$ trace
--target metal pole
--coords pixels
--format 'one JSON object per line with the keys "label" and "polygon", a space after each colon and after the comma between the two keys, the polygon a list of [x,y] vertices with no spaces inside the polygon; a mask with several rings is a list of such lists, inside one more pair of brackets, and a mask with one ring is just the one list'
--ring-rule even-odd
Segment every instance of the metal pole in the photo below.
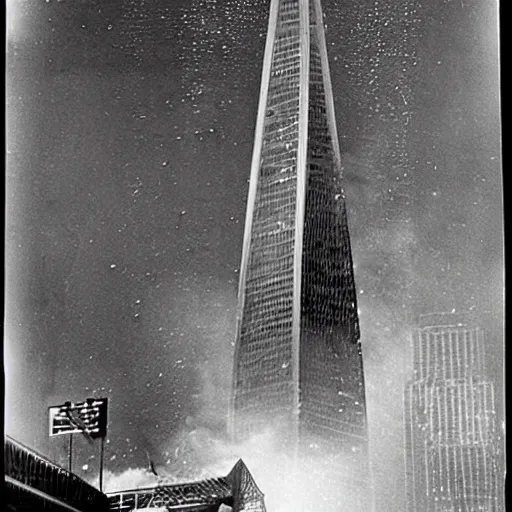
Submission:
{"label": "metal pole", "polygon": [[73,434],[70,434],[69,439],[68,461],[68,471],[71,472],[72,472],[72,459],[73,439]]}
{"label": "metal pole", "polygon": [[105,437],[101,437],[100,450],[100,459],[99,480],[99,489],[101,493],[103,490],[103,471],[104,453],[104,449]]}

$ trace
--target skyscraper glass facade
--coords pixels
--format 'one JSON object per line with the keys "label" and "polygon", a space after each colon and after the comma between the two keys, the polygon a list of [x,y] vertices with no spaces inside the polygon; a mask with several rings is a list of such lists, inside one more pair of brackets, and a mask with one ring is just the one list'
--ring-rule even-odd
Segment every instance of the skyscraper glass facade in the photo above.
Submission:
{"label": "skyscraper glass facade", "polygon": [[364,379],[353,269],[344,195],[341,184],[340,159],[320,0],[272,0],[254,149],[240,280],[237,336],[235,352],[231,428],[234,439],[243,440],[269,426],[282,435],[283,445],[299,457],[320,455],[336,475],[344,474],[346,482],[366,486],[368,474],[367,434]]}

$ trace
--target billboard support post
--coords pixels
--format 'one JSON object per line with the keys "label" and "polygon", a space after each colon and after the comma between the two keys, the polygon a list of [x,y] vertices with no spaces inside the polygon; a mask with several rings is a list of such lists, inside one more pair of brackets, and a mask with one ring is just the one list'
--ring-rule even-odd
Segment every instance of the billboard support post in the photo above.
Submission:
{"label": "billboard support post", "polygon": [[68,457],[68,470],[71,474],[72,470],[72,459],[73,439],[73,435],[74,434],[70,433],[69,438]]}
{"label": "billboard support post", "polygon": [[99,479],[99,488],[100,492],[103,492],[103,471],[104,455],[104,451],[105,437],[102,437],[100,441],[100,458]]}

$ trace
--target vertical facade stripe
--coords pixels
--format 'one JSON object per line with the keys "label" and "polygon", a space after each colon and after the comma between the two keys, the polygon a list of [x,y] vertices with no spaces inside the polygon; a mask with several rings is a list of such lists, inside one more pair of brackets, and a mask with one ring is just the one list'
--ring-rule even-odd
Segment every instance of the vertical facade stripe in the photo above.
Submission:
{"label": "vertical facade stripe", "polygon": [[294,423],[298,433],[300,390],[300,344],[301,310],[302,258],[303,252],[304,222],[306,203],[307,167],[309,98],[309,63],[310,41],[309,10],[309,0],[299,0],[300,56],[300,75],[298,145],[297,152],[297,186],[294,259],[294,290],[292,328],[292,377],[294,389],[295,418]]}
{"label": "vertical facade stripe", "polygon": [[327,115],[327,118],[332,138],[333,150],[335,158],[336,171],[341,172],[341,157],[336,122],[332,87],[330,71],[328,59],[325,32],[321,4],[320,0],[313,0],[315,6],[316,26],[316,32],[317,42],[320,50],[320,54],[322,65]]}
{"label": "vertical facade stripe", "polygon": [[[249,256],[252,227],[258,181],[261,163],[261,156],[263,141],[263,134],[270,76],[279,4],[279,0],[271,0],[268,26],[261,81],[259,102],[251,167],[244,235],[240,273],[238,297],[236,337],[234,355],[234,360],[237,361],[239,349],[240,332],[242,325],[242,315],[245,299],[245,289]],[[230,438],[234,437],[234,421],[235,407],[233,401],[235,396],[233,391],[229,410],[228,427]],[[232,389],[236,391],[236,381],[238,368],[235,363],[233,370],[233,380]]]}

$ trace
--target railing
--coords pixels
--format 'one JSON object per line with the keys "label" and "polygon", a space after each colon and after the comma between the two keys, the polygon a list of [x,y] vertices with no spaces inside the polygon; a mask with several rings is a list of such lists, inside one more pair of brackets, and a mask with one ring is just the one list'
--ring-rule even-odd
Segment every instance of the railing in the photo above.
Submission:
{"label": "railing", "polygon": [[20,493],[32,493],[44,500],[62,503],[62,507],[70,510],[74,509],[83,512],[100,512],[108,510],[108,501],[106,496],[77,476],[54,463],[34,451],[11,438],[6,436],[4,443],[4,467],[6,483],[11,488]]}

